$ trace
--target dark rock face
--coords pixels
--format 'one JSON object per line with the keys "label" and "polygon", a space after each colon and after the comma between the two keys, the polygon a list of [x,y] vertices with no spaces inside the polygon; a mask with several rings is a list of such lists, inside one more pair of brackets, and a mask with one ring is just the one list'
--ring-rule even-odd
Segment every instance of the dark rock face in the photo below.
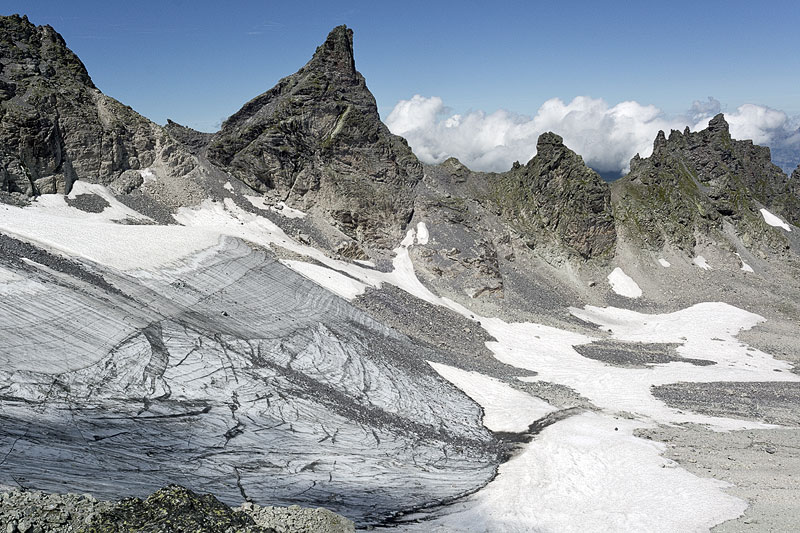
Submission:
{"label": "dark rock face", "polygon": [[613,185],[617,198],[616,212],[621,222],[638,235],[645,244],[656,250],[668,242],[684,249],[692,248],[696,243],[696,234],[713,235],[721,231],[724,219],[733,223],[745,244],[759,241],[774,247],[782,246],[782,239],[765,225],[759,211],[759,204],[795,223],[800,222],[800,198],[796,185],[771,161],[769,148],[755,145],[750,141],[732,140],[724,115],[720,114],[711,120],[707,129],[696,133],[672,131],[668,139],[662,131],[657,135],[652,156],[645,159],[636,156],[631,162],[631,173]]}
{"label": "dark rock face", "polygon": [[68,191],[76,179],[97,183],[109,184],[125,170],[145,168],[153,162],[159,149],[170,151],[168,139],[161,128],[96,89],[84,66],[75,54],[68,49],[62,37],[50,26],[33,26],[27,18],[14,15],[0,18],[0,190],[28,195]]}
{"label": "dark rock face", "polygon": [[613,254],[616,237],[609,186],[592,170],[585,165],[581,157],[564,145],[561,137],[551,132],[540,135],[537,145],[537,155],[525,166],[515,165],[509,172],[498,175],[492,186],[492,194],[501,211],[502,216],[522,233],[531,249],[555,245],[585,259],[607,256]]}
{"label": "dark rock face", "polygon": [[413,192],[422,175],[421,165],[402,138],[392,135],[380,120],[375,100],[367,88],[364,78],[355,68],[352,45],[353,31],[341,25],[333,30],[308,63],[296,73],[283,79],[272,89],[252,100],[225,122],[208,149],[208,158],[258,191],[275,193],[292,206],[302,209],[314,208],[327,215],[347,234],[360,240],[387,244],[397,239],[413,213]]}
{"label": "dark rock face", "polygon": [[256,533],[274,533],[275,529],[257,527],[253,519],[242,511],[234,511],[211,495],[199,495],[190,490],[177,485],[170,485],[152,494],[145,500],[134,498],[121,501],[115,506],[96,515],[85,530],[88,533],[131,533],[141,531],[202,532],[217,533],[241,532]]}

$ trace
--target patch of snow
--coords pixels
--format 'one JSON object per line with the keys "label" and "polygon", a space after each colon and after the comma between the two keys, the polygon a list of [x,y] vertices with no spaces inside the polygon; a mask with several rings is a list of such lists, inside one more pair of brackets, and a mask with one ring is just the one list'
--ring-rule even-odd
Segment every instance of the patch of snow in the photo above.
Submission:
{"label": "patch of snow", "polygon": [[671,265],[667,260],[663,258],[659,258],[658,261],[662,267],[669,268]]}
{"label": "patch of snow", "polygon": [[778,217],[767,210],[762,208],[760,211],[766,223],[771,226],[776,227],[780,227],[787,231],[787,232],[791,232],[792,230],[788,223],[785,222]]}
{"label": "patch of snow", "polygon": [[586,412],[548,426],[516,456],[499,467],[497,477],[477,493],[447,507],[433,520],[403,526],[403,531],[430,532],[468,531],[480,533],[545,531],[570,532],[643,531],[651,532],[701,531],[742,514],[747,506],[746,502],[722,491],[730,485],[721,481],[697,477],[660,455],[666,450],[666,445],[633,436],[633,432],[644,424],[598,413]]}
{"label": "patch of snow", "polygon": [[282,260],[281,262],[300,274],[332,292],[346,299],[351,300],[364,293],[367,286],[365,284],[345,275],[326,267],[302,261],[292,260]]}
{"label": "patch of snow", "polygon": [[417,244],[424,245],[428,244],[429,238],[429,234],[428,229],[424,221],[417,224]]}
{"label": "patch of snow", "polygon": [[739,253],[735,253],[740,260],[741,264],[741,270],[747,272],[753,273],[754,271],[752,267],[744,261]]}
{"label": "patch of snow", "polygon": [[270,211],[280,214],[288,218],[304,218],[308,215],[305,212],[292,208],[287,205],[282,201],[274,205],[268,204],[263,196],[245,195],[245,198],[255,207],[259,209]]}
{"label": "patch of snow", "polygon": [[527,431],[531,424],[556,409],[546,402],[529,394],[514,388],[494,378],[472,371],[467,371],[446,365],[428,361],[429,365],[440,375],[465,393],[483,408],[484,414],[483,422],[484,426],[492,431],[521,433]]}
{"label": "patch of snow", "polygon": [[693,259],[693,264],[694,264],[700,268],[706,270],[711,270],[712,268],[707,262],[705,258],[702,256],[698,256]]}
{"label": "patch of snow", "polygon": [[5,206],[0,211],[0,231],[25,241],[32,242],[67,255],[85,258],[98,263],[122,270],[150,269],[174,262],[198,251],[219,244],[219,234],[209,230],[195,228],[189,229],[178,226],[134,225],[117,224],[113,221],[128,218],[146,218],[117,201],[104,187],[80,182],[75,183],[72,194],[98,194],[111,204],[101,213],[86,213],[69,206],[62,195],[43,195],[27,207]]}
{"label": "patch of snow", "polygon": [[626,274],[624,272],[621,268],[617,267],[607,277],[611,286],[613,291],[618,294],[630,298],[638,298],[642,295],[642,291],[636,282]]}
{"label": "patch of snow", "polygon": [[228,180],[223,186],[224,189],[229,191],[230,192],[234,192],[234,188],[230,182]]}
{"label": "patch of snow", "polygon": [[272,209],[272,205],[266,203],[266,199],[262,196],[246,195],[244,196],[255,208],[260,209],[267,211]]}
{"label": "patch of snow", "polygon": [[415,230],[411,229],[407,231],[406,235],[400,244],[400,247],[406,248],[414,244],[415,236]]}
{"label": "patch of snow", "polygon": [[144,183],[148,183],[152,182],[157,181],[157,177],[155,173],[149,168],[144,169],[140,170],[140,174],[144,181]]}
{"label": "patch of snow", "polygon": [[290,207],[281,201],[273,208],[274,211],[288,218],[304,218],[308,215],[304,212]]}

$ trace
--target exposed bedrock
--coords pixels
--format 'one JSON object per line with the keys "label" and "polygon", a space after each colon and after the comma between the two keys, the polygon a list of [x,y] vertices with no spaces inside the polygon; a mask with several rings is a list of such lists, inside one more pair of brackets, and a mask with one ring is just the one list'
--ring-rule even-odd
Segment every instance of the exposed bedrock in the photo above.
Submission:
{"label": "exposed bedrock", "polygon": [[277,195],[291,206],[324,214],[350,237],[391,248],[397,243],[413,213],[414,189],[422,177],[422,167],[404,140],[392,134],[380,120],[375,100],[361,74],[356,70],[353,54],[353,31],[341,25],[333,30],[308,63],[296,73],[280,80],[275,87],[250,101],[224,123],[209,145],[208,158],[258,191]]}
{"label": "exposed bedrock", "polygon": [[668,138],[661,131],[655,140],[653,154],[647,158],[634,157],[631,162],[631,173],[611,185],[615,195],[615,212],[619,223],[624,226],[627,232],[648,248],[656,250],[667,244],[690,251],[699,241],[723,242],[728,239],[723,235],[724,223],[730,224],[742,245],[748,248],[781,251],[788,247],[785,235],[765,223],[759,208],[766,207],[795,225],[800,223],[800,188],[797,177],[789,178],[771,161],[769,148],[755,145],[750,140],[733,140],[723,115],[719,114],[710,121],[707,129],[695,132],[673,130]]}
{"label": "exposed bedrock", "polygon": [[79,58],[69,49],[61,36],[51,26],[35,26],[25,17],[13,16],[0,17],[0,191],[28,196],[39,194],[69,191],[73,182],[78,179],[94,183],[111,184],[125,171],[145,169],[160,158],[175,175],[185,174],[195,167],[195,161],[171,140],[163,129],[97,89]]}

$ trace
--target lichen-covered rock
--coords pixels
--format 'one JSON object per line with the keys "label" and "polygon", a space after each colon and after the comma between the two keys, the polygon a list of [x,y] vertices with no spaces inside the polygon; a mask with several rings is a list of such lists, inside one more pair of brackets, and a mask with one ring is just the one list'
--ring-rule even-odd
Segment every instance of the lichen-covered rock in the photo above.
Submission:
{"label": "lichen-covered rock", "polygon": [[296,73],[283,79],[272,89],[250,101],[226,121],[210,143],[208,158],[259,192],[273,192],[291,206],[307,211],[313,209],[329,218],[348,235],[358,240],[390,246],[395,245],[413,212],[413,192],[422,175],[421,165],[402,138],[391,134],[380,120],[376,103],[362,76],[355,68],[352,30],[341,25],[333,30],[308,63]]}
{"label": "lichen-covered rock", "polygon": [[522,234],[531,248],[554,248],[587,259],[606,257],[613,254],[616,237],[609,187],[598,174],[586,166],[580,156],[565,146],[561,137],[553,133],[543,133],[537,143],[537,155],[524,166],[516,164],[508,173],[499,174],[492,184],[492,195],[504,218]]}
{"label": "lichen-covered rock", "polygon": [[744,243],[763,243],[772,248],[785,248],[785,239],[765,225],[758,208],[765,205],[794,223],[800,222],[800,198],[790,179],[770,161],[770,148],[755,145],[750,141],[733,140],[723,115],[719,114],[710,121],[707,129],[693,133],[686,129],[683,133],[673,130],[668,139],[662,131],[656,137],[652,156],[644,159],[637,155],[631,160],[631,173],[614,183],[615,211],[621,224],[650,249],[660,249],[666,242],[686,250],[695,247],[698,234],[716,241],[720,239],[724,220],[733,224]]}
{"label": "lichen-covered rock", "polygon": [[100,92],[94,85],[82,62],[66,45],[62,37],[50,26],[34,26],[23,16],[13,15],[0,17],[0,190],[29,196],[38,194],[69,191],[73,182],[78,179],[95,183],[110,184],[125,170],[146,168],[161,156],[183,172],[193,166],[187,155],[175,150],[175,145],[161,128],[126,106]]}
{"label": "lichen-covered rock", "polygon": [[197,532],[212,533],[275,533],[275,529],[257,526],[253,518],[241,511],[235,511],[211,495],[201,495],[174,484],[152,493],[147,499],[132,498],[124,500],[94,516],[84,533],[136,533],[168,531],[172,533],[193,533]]}
{"label": "lichen-covered rock", "polygon": [[4,533],[29,533],[36,531],[43,533],[57,532],[61,533],[80,532],[97,514],[110,509],[112,503],[99,501],[90,495],[62,494],[48,494],[43,492],[15,490],[7,493],[0,493],[0,530]]}
{"label": "lichen-covered rock", "polygon": [[323,508],[305,508],[295,505],[287,507],[261,506],[247,502],[237,509],[251,516],[258,526],[272,528],[278,533],[355,533],[355,525],[351,520]]}

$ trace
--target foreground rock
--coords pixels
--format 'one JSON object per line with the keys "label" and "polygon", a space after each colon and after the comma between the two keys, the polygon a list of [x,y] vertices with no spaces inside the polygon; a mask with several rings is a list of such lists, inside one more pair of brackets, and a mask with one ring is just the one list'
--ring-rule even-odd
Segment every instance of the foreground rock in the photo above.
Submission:
{"label": "foreground rock", "polygon": [[211,495],[201,495],[178,485],[171,485],[155,492],[145,499],[131,498],[115,502],[99,501],[90,495],[60,494],[48,494],[36,491],[14,491],[0,494],[0,523],[8,533],[56,532],[113,533],[129,533],[145,531],[224,533],[282,533],[287,532],[349,533],[355,531],[352,521],[324,509],[306,509],[298,506],[284,507],[263,507],[247,503],[234,510]]}

